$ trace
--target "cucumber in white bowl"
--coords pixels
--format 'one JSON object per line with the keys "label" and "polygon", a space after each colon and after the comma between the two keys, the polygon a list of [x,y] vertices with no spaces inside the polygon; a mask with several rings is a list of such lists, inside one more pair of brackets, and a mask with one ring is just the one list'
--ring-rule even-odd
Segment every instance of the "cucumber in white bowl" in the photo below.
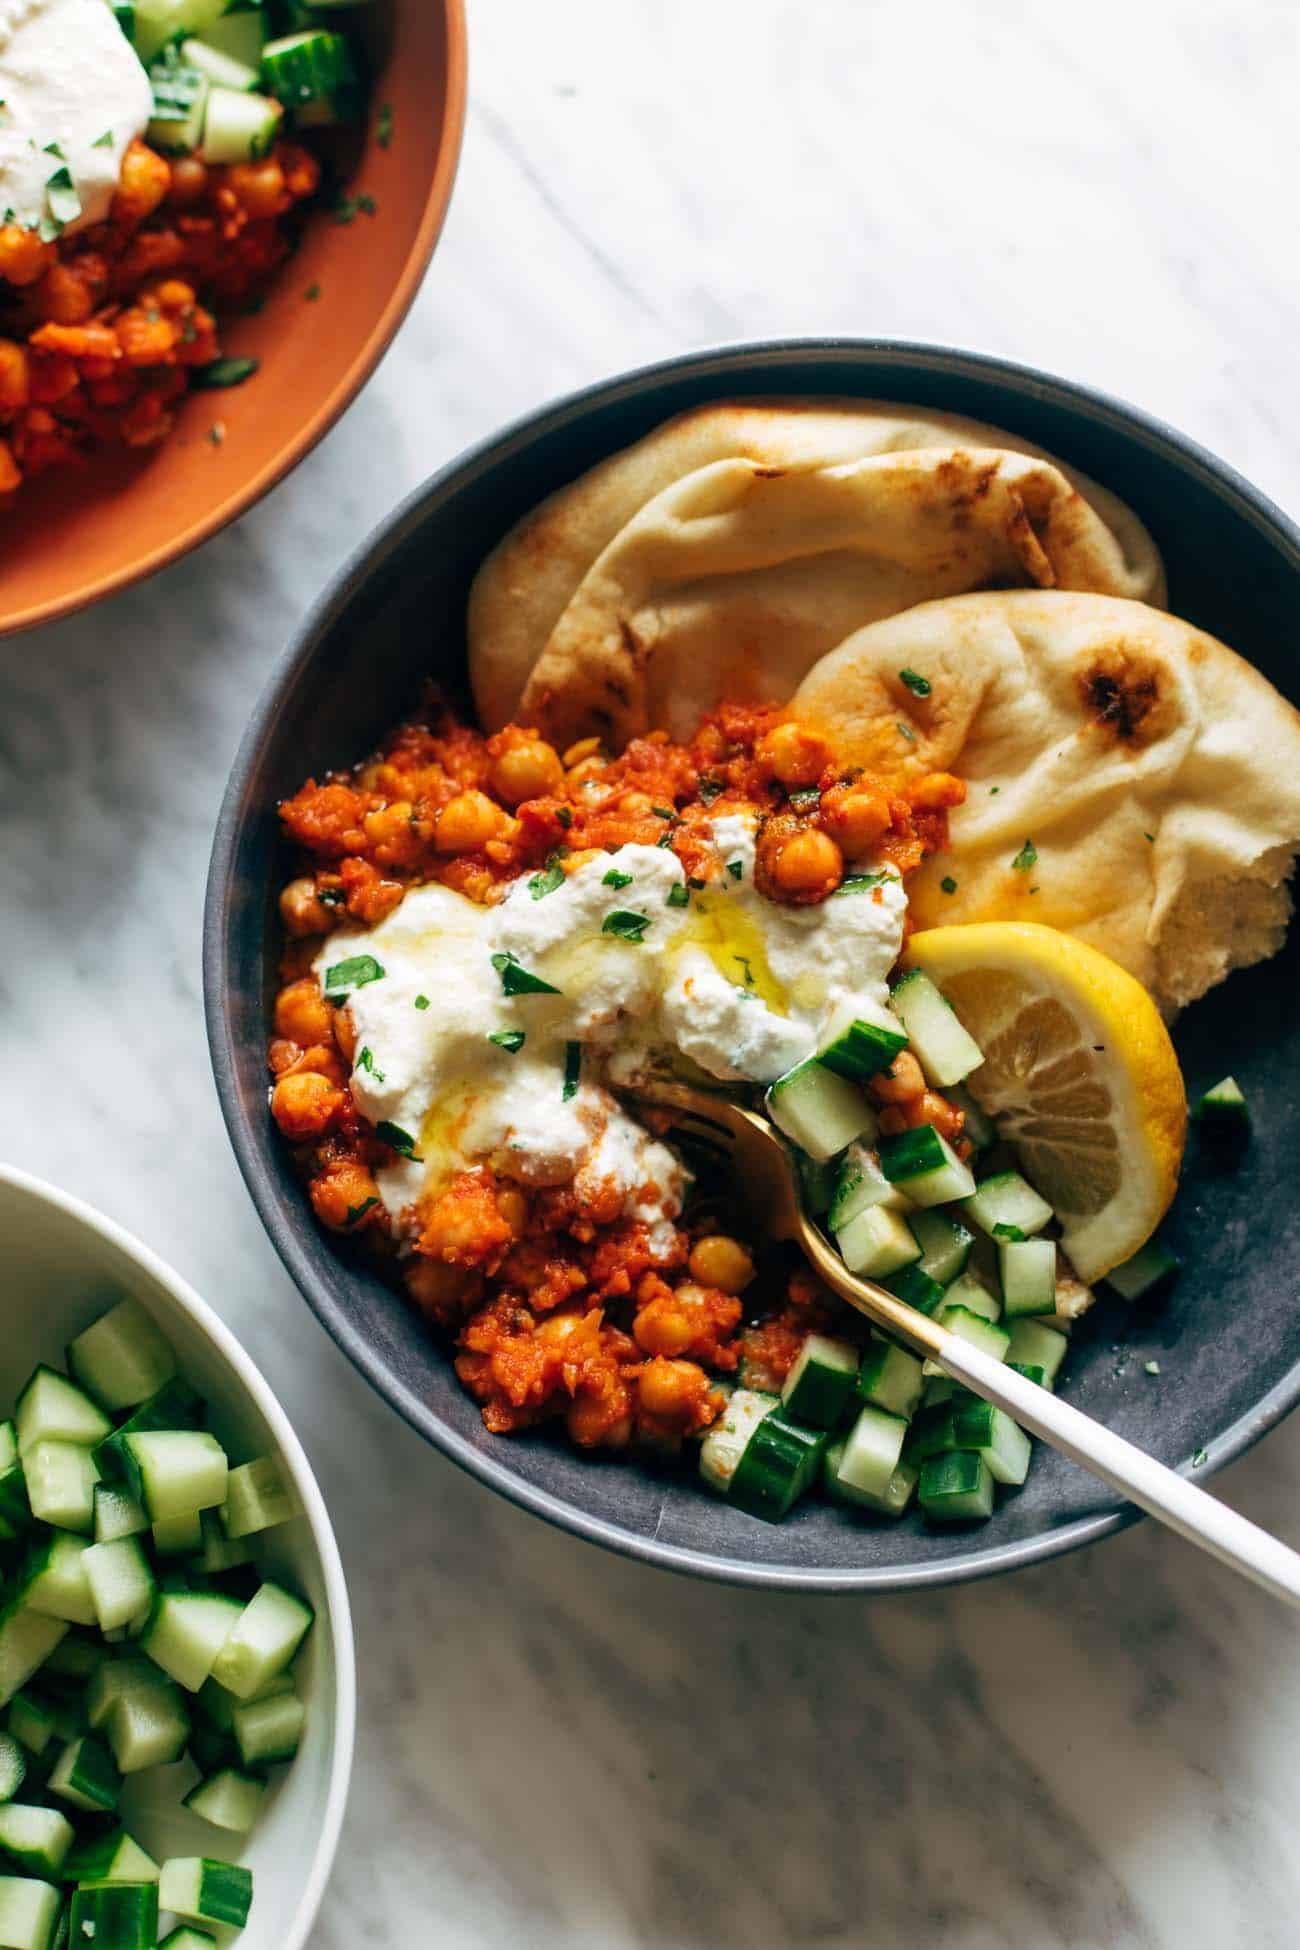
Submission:
{"label": "cucumber in white bowl", "polygon": [[6,1167],[0,1167],[0,1274],[6,1293],[6,1333],[0,1359],[0,1439],[0,1943],[41,1950],[70,1941],[109,1950],[228,1941],[235,1928],[247,1950],[304,1950],[338,1838],[351,1762],[355,1697],[351,1625],[336,1545],[309,1466],[269,1388],[217,1316],[144,1248],[84,1206]]}

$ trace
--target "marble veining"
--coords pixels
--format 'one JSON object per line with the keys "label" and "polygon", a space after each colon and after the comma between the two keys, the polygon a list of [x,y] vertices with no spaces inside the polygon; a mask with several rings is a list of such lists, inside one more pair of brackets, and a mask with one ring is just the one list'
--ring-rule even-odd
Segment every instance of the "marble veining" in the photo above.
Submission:
{"label": "marble veining", "polygon": [[[400,1425],[335,1352],[281,1273],[237,1178],[215,1105],[200,1020],[198,940],[210,828],[239,732],[271,662],[321,581],[404,491],[465,444],[553,393],[691,345],[787,332],[883,333],[970,344],[1044,365],[1127,395],[1206,441],[1292,510],[1300,506],[1294,415],[1297,16],[1290,0],[1229,9],[1210,0],[1099,0],[1083,15],[1005,0],[886,6],[875,1],[555,0],[546,9],[482,0],[472,9],[472,103],[458,193],[433,271],[388,360],[359,403],[287,485],[198,555],[86,616],[0,646],[0,1073],[9,1157],[89,1198],[146,1237],[222,1309],[284,1397],[331,1502],[353,1593],[361,1657],[361,1734],[351,1811],[316,1950],[382,1945],[496,1946],[896,1946],[1278,1950],[1296,1939],[1299,1704],[1290,1617],[1152,1526],[1014,1579],[926,1598],[812,1600],[711,1588],[635,1567],[544,1529],[461,1476]],[[1296,1541],[1300,1423],[1290,1424],[1219,1481],[1233,1504]]]}

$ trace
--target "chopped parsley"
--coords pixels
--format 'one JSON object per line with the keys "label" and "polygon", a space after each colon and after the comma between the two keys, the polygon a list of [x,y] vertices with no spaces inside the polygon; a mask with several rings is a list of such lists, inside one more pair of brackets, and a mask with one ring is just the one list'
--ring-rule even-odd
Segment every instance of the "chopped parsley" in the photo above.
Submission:
{"label": "chopped parsley", "polygon": [[689,905],[690,893],[686,885],[680,884],[675,884],[669,889],[666,899],[666,903],[669,907],[678,908],[684,908]]}
{"label": "chopped parsley", "polygon": [[363,192],[357,196],[355,200],[357,210],[366,215],[372,217],[377,214],[377,204],[373,196]]}
{"label": "chopped parsley", "polygon": [[415,1163],[422,1163],[423,1159],[415,1151],[415,1139],[401,1127],[387,1120],[381,1120],[376,1126],[376,1135],[400,1155]]}
{"label": "chopped parsley", "polygon": [[430,998],[422,993],[416,996],[414,1000],[414,1006],[417,1011],[426,1011],[430,1006]]}
{"label": "chopped parsley", "polygon": [[53,141],[43,146],[43,153],[48,153],[63,161],[67,160],[64,150],[57,141]]}
{"label": "chopped parsley", "polygon": [[958,882],[951,876],[945,876],[941,882],[941,889],[945,894],[950,895],[954,894],[958,888]]}
{"label": "chopped parsley", "polygon": [[506,951],[493,954],[490,959],[492,967],[500,974],[503,993],[507,996],[540,993],[558,995],[561,991],[523,967],[512,952]]}
{"label": "chopped parsley", "polygon": [[889,876],[884,871],[873,872],[846,876],[838,888],[834,890],[832,897],[839,897],[863,893],[881,885]]}
{"label": "chopped parsley", "polygon": [[561,806],[556,809],[556,819],[561,828],[567,830],[572,826],[573,813],[571,808],[567,806]]}
{"label": "chopped parsley", "polygon": [[378,1084],[384,1083],[386,1079],[383,1073],[379,1071],[374,1060],[373,1054],[368,1046],[363,1046],[357,1054],[356,1067],[370,1074]]}
{"label": "chopped parsley", "polygon": [[602,878],[602,884],[617,890],[632,884],[634,879],[633,875],[617,868],[610,868]]}
{"label": "chopped parsley", "polygon": [[539,900],[554,892],[564,884],[566,877],[562,867],[553,856],[548,862],[545,870],[531,877],[528,884],[533,900]]}
{"label": "chopped parsley", "polygon": [[1037,863],[1038,857],[1036,849],[1031,839],[1027,839],[1019,852],[1011,863],[1012,870],[1020,872],[1029,872]]}
{"label": "chopped parsley", "polygon": [[746,989],[754,989],[756,984],[750,959],[735,952],[731,957],[743,971],[743,982]]}
{"label": "chopped parsley", "polygon": [[996,796],[1000,791],[1000,786],[995,785],[989,788],[989,792],[990,796]]}
{"label": "chopped parsley", "polygon": [[326,998],[335,1001],[343,1000],[353,991],[384,977],[386,971],[373,956],[366,954],[345,959],[325,970],[324,993]]}
{"label": "chopped parsley", "polygon": [[347,1208],[345,1216],[345,1224],[350,1225],[357,1223],[366,1213],[379,1204],[378,1196],[371,1195],[356,1206]]}
{"label": "chopped parsley", "polygon": [[1191,1458],[1192,1466],[1198,1468],[1204,1465],[1208,1458],[1208,1452],[1204,1447],[1198,1446]]}
{"label": "chopped parsley", "polygon": [[319,283],[314,282],[307,287],[304,293],[304,298],[309,302],[314,302],[318,301],[321,295],[321,287]]}
{"label": "chopped parsley", "polygon": [[1145,1373],[1150,1376],[1155,1377],[1159,1376],[1161,1372],[1160,1364],[1154,1360],[1148,1360],[1143,1364]]}
{"label": "chopped parsley", "polygon": [[110,148],[114,146],[114,136],[111,128],[105,130],[100,136],[95,139],[91,146],[98,148]]}
{"label": "chopped parsley", "polygon": [[47,181],[45,188],[46,202],[50,219],[61,229],[80,215],[82,210],[81,199],[66,164],[55,171]]}
{"label": "chopped parsley", "polygon": [[912,743],[916,742],[916,735],[909,725],[901,721],[898,721],[896,727],[901,736],[907,741]]}
{"label": "chopped parsley", "polygon": [[510,1053],[517,1053],[524,1045],[526,1038],[524,1030],[506,1029],[488,1035],[487,1040]]}
{"label": "chopped parsley", "polygon": [[790,792],[788,796],[788,803],[794,810],[802,812],[816,810],[820,804],[821,795],[819,788],[801,788]]}
{"label": "chopped parsley", "polygon": [[563,1102],[568,1102],[576,1095],[580,1080],[582,1047],[579,1042],[566,1042],[565,1051],[564,1078],[561,1095]]}
{"label": "chopped parsley", "polygon": [[700,800],[706,804],[712,803],[726,789],[723,782],[711,779],[703,779],[699,781],[697,789]]}
{"label": "chopped parsley", "polygon": [[1017,1243],[1026,1241],[1028,1236],[1023,1229],[1013,1224],[1005,1222],[997,1222],[993,1229],[993,1236],[1000,1240]]}
{"label": "chopped parsley", "polygon": [[632,943],[640,943],[651,923],[649,916],[626,910],[616,910],[607,915],[602,924],[601,933],[611,935]]}
{"label": "chopped parsley", "polygon": [[1150,832],[1144,832],[1144,838],[1150,843],[1155,843],[1155,835]]}
{"label": "chopped parsley", "polygon": [[707,883],[704,879],[688,875],[686,883],[687,888],[694,891],[699,891],[704,889]]}
{"label": "chopped parsley", "polygon": [[221,357],[192,370],[190,384],[197,389],[225,389],[242,383],[257,371],[260,363],[255,357]]}
{"label": "chopped parsley", "polygon": [[909,667],[905,667],[899,671],[898,675],[903,684],[915,695],[922,698],[929,696],[932,688],[929,680]]}
{"label": "chopped parsley", "polygon": [[674,820],[678,817],[674,808],[654,805],[650,809],[654,816],[664,820]]}
{"label": "chopped parsley", "polygon": [[376,140],[379,147],[385,149],[389,148],[392,138],[394,117],[392,103],[385,102],[380,105],[376,125]]}
{"label": "chopped parsley", "polygon": [[673,839],[673,831],[672,827],[666,827],[662,835],[656,842],[656,846],[661,849],[671,848]]}
{"label": "chopped parsley", "polygon": [[739,858],[726,863],[727,873],[736,881],[742,881],[744,874],[744,864]]}

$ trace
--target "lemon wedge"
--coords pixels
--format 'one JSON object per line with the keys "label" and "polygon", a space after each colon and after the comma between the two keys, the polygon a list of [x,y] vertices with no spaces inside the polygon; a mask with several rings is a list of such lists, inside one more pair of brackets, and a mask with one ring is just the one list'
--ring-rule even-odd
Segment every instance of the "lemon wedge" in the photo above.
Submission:
{"label": "lemon wedge", "polygon": [[1081,1279],[1091,1283],[1143,1246],[1166,1212],[1176,1187],[1186,1128],[1186,1097],[1181,1071],[1167,1030],[1150,996],[1131,975],[1093,947],[1043,924],[992,922],[919,931],[906,943],[905,963],[928,973],[984,1052],[984,1062],[966,1080],[966,1086],[1015,1150],[1031,1183],[1052,1205],[1062,1225],[1062,1243]]}

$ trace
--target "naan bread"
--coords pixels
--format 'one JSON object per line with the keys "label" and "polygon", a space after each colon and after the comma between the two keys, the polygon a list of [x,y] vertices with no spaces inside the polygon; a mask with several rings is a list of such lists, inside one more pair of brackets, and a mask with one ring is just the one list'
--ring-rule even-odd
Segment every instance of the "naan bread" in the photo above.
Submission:
{"label": "naan bread", "polygon": [[[992,448],[1044,458],[1040,449],[1002,430],[952,415],[874,400],[767,400],[716,402],[678,416],[552,495],[524,518],[489,556],[476,577],[469,603],[470,674],[479,719],[488,730],[497,729],[517,713],[527,680],[570,600],[598,558],[645,505],[678,481],[720,460],[747,459],[764,468],[807,469],[936,446]],[[1115,496],[1069,468],[1060,468],[1116,539],[1125,565],[1125,585],[1112,592],[1159,604],[1164,599],[1163,571],[1153,541],[1138,519]]]}
{"label": "naan bread", "polygon": [[[1131,971],[1170,1014],[1236,969],[1266,958],[1281,946],[1290,912],[1287,881],[1300,840],[1300,715],[1250,664],[1191,625],[1138,603],[1090,594],[1042,591],[974,594],[924,605],[862,630],[816,664],[793,697],[792,710],[835,727],[836,742],[850,759],[904,783],[926,771],[951,769],[968,784],[967,802],[950,816],[950,850],[926,862],[910,885],[911,916],[918,927],[996,919],[1040,921],[1088,940]],[[919,698],[899,675],[906,668],[930,684]]]}
{"label": "naan bread", "polygon": [[1041,586],[1124,592],[1132,576],[1116,538],[1060,471],[1048,462],[1000,450],[932,447],[817,468],[776,470],[745,460],[720,461],[686,476],[641,509],[606,548],[569,601],[528,680],[519,711],[561,744],[595,732],[616,746],[652,727],[682,736],[719,700],[785,701],[820,656],[859,627],[936,597],[992,587]]}

